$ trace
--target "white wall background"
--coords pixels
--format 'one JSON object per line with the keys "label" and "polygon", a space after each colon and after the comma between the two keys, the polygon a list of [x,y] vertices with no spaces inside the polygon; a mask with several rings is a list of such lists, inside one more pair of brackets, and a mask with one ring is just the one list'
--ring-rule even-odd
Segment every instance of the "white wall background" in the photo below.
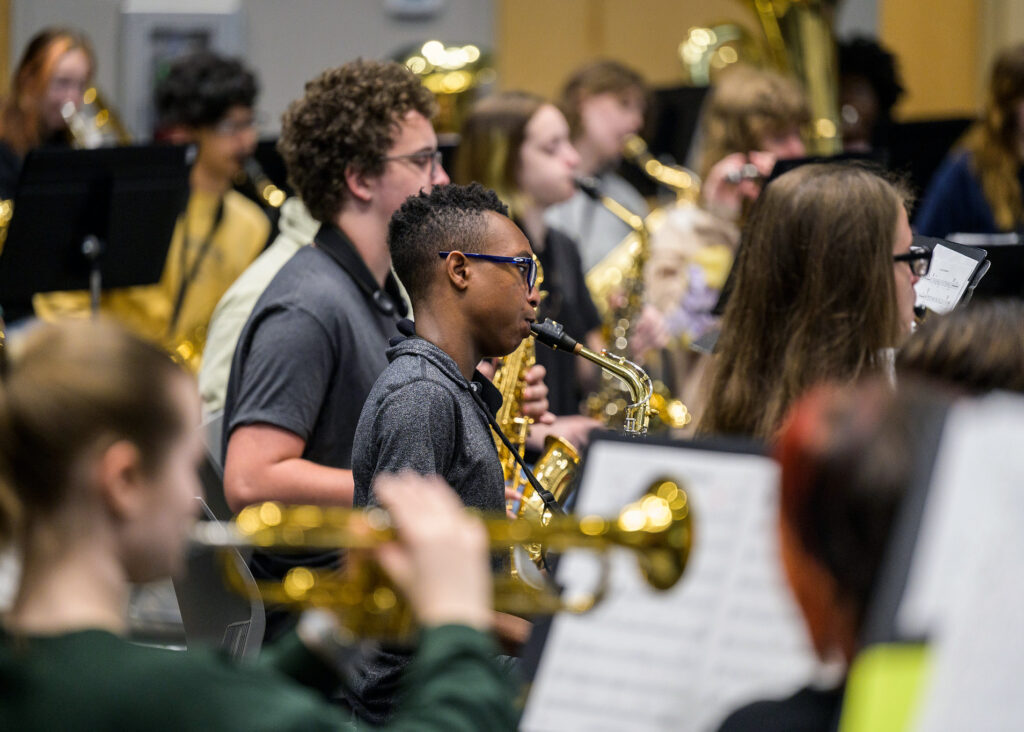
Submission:
{"label": "white wall background", "polygon": [[[393,18],[385,9],[385,0],[243,0],[246,23],[246,62],[258,75],[262,89],[258,105],[266,121],[265,134],[275,134],[279,128],[279,117],[290,101],[301,96],[304,83],[322,70],[358,57],[383,59],[402,46],[436,37],[447,42],[471,42],[493,48],[494,0],[445,0],[440,14],[426,21]],[[12,1],[11,68],[15,67],[27,42],[40,29],[52,24],[79,28],[91,38],[97,54],[99,86],[116,107],[119,80],[121,0],[16,0]],[[181,7],[179,2],[164,2],[160,10],[173,11]]]}

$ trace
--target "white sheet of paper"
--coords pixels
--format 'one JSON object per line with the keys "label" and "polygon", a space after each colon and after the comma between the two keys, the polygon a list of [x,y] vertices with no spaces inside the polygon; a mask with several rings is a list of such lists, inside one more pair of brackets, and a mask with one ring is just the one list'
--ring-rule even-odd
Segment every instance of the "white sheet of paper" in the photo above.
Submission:
{"label": "white sheet of paper", "polygon": [[917,296],[915,305],[924,306],[935,313],[944,314],[952,310],[962,298],[978,264],[975,260],[938,243],[933,250],[931,263],[928,275],[918,280],[915,286]]}
{"label": "white sheet of paper", "polygon": [[[597,609],[583,616],[559,615],[554,621],[520,726],[529,732],[625,730],[711,730],[730,712],[749,701],[787,695],[809,681],[818,666],[797,609],[786,587],[778,554],[776,527],[778,467],[766,456],[601,441],[590,450],[578,512],[613,515],[661,475],[685,480],[695,519],[695,549],[683,580],[663,594],[644,585],[632,556],[625,553],[614,556],[609,597]],[[558,580],[572,587],[572,558],[567,555],[559,568]]]}
{"label": "white sheet of paper", "polygon": [[930,636],[933,655],[932,679],[923,697],[918,729],[928,732],[948,732],[965,729],[1024,730],[1024,696],[1019,693],[1020,678],[1024,677],[1024,626],[1019,619],[1024,608],[1024,581],[1019,570],[1024,562],[1024,534],[1019,530],[1024,517],[1024,452],[1019,448],[1024,431],[1024,397],[998,394],[976,402],[966,402],[955,407],[946,421],[906,589],[898,614],[899,631],[910,636]]}

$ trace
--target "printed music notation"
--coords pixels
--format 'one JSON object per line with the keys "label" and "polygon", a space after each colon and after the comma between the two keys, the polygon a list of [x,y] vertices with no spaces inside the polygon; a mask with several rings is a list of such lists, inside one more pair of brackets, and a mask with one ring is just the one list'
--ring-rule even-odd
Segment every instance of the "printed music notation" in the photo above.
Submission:
{"label": "printed music notation", "polygon": [[916,305],[923,306],[938,314],[945,314],[952,310],[961,300],[979,263],[970,257],[937,243],[933,249],[930,269],[927,275],[919,280],[915,286],[917,295]]}
{"label": "printed music notation", "polygon": [[1024,428],[1024,398],[999,393],[982,400],[958,404],[947,417],[897,619],[899,634],[909,638],[929,637],[931,649],[931,680],[921,695],[919,717],[914,728],[923,732],[950,732],[963,729],[1014,730],[1024,729],[1024,698],[1019,692],[1019,681],[1024,672],[1024,628],[1018,619],[1024,602],[1024,584],[1019,569],[1024,559],[1024,534],[1020,530],[1020,519],[1024,512],[1024,493],[1020,489],[1020,477],[1024,469],[1024,456],[1019,447]]}
{"label": "printed music notation", "polygon": [[[695,549],[683,580],[663,594],[644,585],[632,555],[621,553],[613,557],[611,585],[607,600],[585,616],[558,616],[553,623],[520,727],[531,732],[562,730],[711,730],[734,709],[754,700],[788,695],[807,682],[817,666],[797,610],[784,582],[776,541],[777,465],[767,457],[664,446],[598,442],[590,450],[578,511],[611,515],[635,496],[622,493],[625,486],[637,494],[660,475],[678,476],[686,481],[694,514]],[[558,580],[573,589],[573,556],[565,555],[558,571]]]}

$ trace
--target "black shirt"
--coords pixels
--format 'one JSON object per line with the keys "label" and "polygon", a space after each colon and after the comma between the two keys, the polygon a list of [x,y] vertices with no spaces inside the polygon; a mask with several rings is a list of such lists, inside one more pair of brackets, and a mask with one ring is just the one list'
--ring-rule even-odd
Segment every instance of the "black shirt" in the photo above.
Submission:
{"label": "black shirt", "polygon": [[824,690],[805,687],[786,699],[755,702],[733,712],[720,726],[719,732],[830,732],[837,730],[845,687],[841,686],[837,688]]}
{"label": "black shirt", "polygon": [[[601,320],[587,287],[580,257],[576,243],[561,231],[549,228],[542,247],[532,246],[543,269],[544,280],[540,287],[546,294],[540,303],[539,319],[550,318],[562,324],[569,335],[582,342],[586,333],[601,327]],[[585,396],[576,377],[576,357],[565,352],[551,350],[544,346],[537,346],[537,361],[547,369],[546,383],[549,389],[550,411],[557,415],[580,414],[580,403]]]}

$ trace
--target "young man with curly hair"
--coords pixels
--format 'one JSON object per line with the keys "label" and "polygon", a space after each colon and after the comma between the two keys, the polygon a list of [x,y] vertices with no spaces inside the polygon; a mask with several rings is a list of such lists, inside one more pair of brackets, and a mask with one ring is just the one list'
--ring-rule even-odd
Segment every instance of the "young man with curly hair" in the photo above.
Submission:
{"label": "young man with curly hair", "polygon": [[[387,362],[385,352],[406,307],[391,265],[386,233],[391,216],[408,197],[447,182],[430,119],[436,110],[432,95],[402,64],[359,60],[325,72],[307,84],[305,96],[291,105],[285,115],[279,144],[292,184],[313,217],[322,223],[310,246],[302,246],[282,267],[259,298],[238,339],[230,372],[223,421],[225,497],[233,510],[263,500],[330,505],[351,505],[354,485],[351,464],[353,439],[363,403]],[[310,557],[256,555],[251,563],[256,576],[279,577],[296,563],[329,567],[337,562],[336,552]],[[535,383],[528,391],[534,417],[547,412],[546,387]]]}
{"label": "young man with curly hair", "polygon": [[[173,142],[196,144],[197,154],[190,175],[190,197],[174,231],[161,278],[156,285],[112,290],[104,293],[100,308],[141,335],[174,351],[193,370],[198,368],[204,347],[206,328],[219,298],[265,247],[271,224],[259,207],[232,189],[233,179],[258,142],[253,108],[258,90],[255,76],[238,61],[201,51],[176,60],[156,89],[156,104],[162,137]],[[90,310],[87,292],[40,294],[34,300],[37,314],[47,319],[69,314],[86,316]]]}
{"label": "young man with curly hair", "polygon": [[[469,186],[445,185],[408,199],[391,219],[388,239],[395,272],[407,289],[417,316],[414,336],[397,342],[386,353],[389,363],[367,397],[356,431],[352,461],[357,507],[378,503],[371,489],[378,474],[408,471],[444,477],[468,507],[499,514],[505,507],[504,475],[489,426],[502,402],[501,393],[475,369],[482,358],[504,356],[514,351],[529,333],[540,298],[536,286],[537,269],[528,239],[508,217],[508,210],[495,193],[475,183]],[[347,697],[354,708],[377,715],[387,714],[396,699],[401,672],[412,658],[411,654],[383,650],[365,661],[358,674],[361,681]],[[516,620],[499,614],[494,620],[500,626]]]}

